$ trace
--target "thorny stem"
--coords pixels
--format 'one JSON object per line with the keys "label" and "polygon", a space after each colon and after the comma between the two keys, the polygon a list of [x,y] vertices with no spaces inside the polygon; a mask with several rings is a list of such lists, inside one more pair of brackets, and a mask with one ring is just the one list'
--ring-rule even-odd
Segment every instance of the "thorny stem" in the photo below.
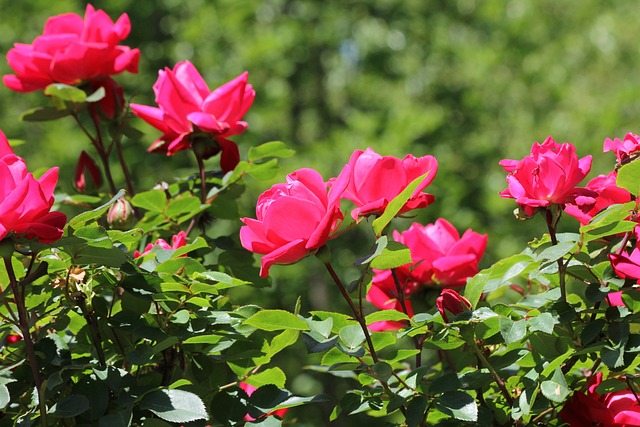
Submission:
{"label": "thorny stem", "polygon": [[508,391],[503,381],[498,373],[484,355],[473,337],[469,342],[473,350],[476,354],[480,362],[484,367],[488,369],[494,380],[500,389],[503,395],[511,407],[514,402],[513,398]]}
{"label": "thorny stem", "polygon": [[[410,316],[406,304],[404,296],[404,286],[400,282],[399,278],[397,274],[396,268],[392,268],[391,271],[398,295],[398,299],[401,305],[403,311],[409,318]],[[417,368],[421,367],[422,353],[424,338],[412,337],[414,343],[415,349],[419,351],[415,357],[415,367]]]}
{"label": "thorny stem", "polygon": [[135,194],[135,190],[132,178],[126,163],[121,144],[121,135],[117,135],[114,139],[115,147],[116,145],[116,150],[118,157],[125,179],[128,193],[132,198]]}
{"label": "thorny stem", "polygon": [[207,189],[206,186],[206,172],[204,166],[204,162],[201,156],[194,151],[199,171],[201,184],[201,203],[206,204]]}
{"label": "thorny stem", "polygon": [[328,262],[324,262],[325,267],[336,284],[342,295],[352,311],[356,320],[359,323],[364,334],[372,357],[376,364],[379,360],[375,351],[366,323],[362,314],[356,307],[343,284],[330,263]]}
{"label": "thorny stem", "polygon": [[[552,244],[554,246],[558,244],[556,233],[556,225],[558,219],[554,220],[552,211],[549,208],[545,209],[546,215],[545,217]],[[564,263],[562,258],[557,259],[559,278],[559,282],[561,294],[561,300],[566,303],[567,299],[566,290],[566,284],[565,279],[566,267]]]}
{"label": "thorny stem", "polygon": [[30,332],[28,315],[26,309],[24,288],[21,293],[17,282],[11,261],[11,256],[3,258],[10,284],[18,311],[18,317],[19,321],[18,326],[23,338],[27,355],[36,387],[38,395],[40,410],[41,425],[46,426],[46,407],[44,399],[44,394],[42,388],[42,380],[38,363],[36,357],[34,345]]}

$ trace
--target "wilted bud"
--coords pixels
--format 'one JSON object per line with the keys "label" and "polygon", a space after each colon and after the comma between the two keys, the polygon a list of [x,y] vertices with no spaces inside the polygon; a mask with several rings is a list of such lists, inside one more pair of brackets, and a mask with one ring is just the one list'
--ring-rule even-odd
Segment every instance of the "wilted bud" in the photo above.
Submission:
{"label": "wilted bud", "polygon": [[92,192],[100,188],[102,184],[102,176],[97,164],[84,150],[81,153],[76,167],[74,183],[75,188],[80,192],[84,193],[88,192]]}
{"label": "wilted bud", "polygon": [[107,213],[107,221],[111,228],[119,230],[128,230],[132,228],[136,222],[135,212],[131,204],[127,201],[125,197],[121,197],[111,206]]}
{"label": "wilted bud", "polygon": [[448,289],[443,289],[440,296],[436,300],[436,305],[445,322],[449,323],[449,314],[454,315],[454,316],[463,312],[471,309],[471,305],[469,301],[454,290]]}

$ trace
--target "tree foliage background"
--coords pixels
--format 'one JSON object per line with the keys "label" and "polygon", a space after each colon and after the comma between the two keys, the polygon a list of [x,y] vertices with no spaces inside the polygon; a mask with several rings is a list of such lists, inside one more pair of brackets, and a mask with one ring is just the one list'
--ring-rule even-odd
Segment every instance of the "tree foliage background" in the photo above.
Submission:
{"label": "tree foliage background", "polygon": [[[125,11],[132,20],[132,32],[125,44],[141,49],[140,74],[119,76],[119,84],[138,90],[134,103],[153,104],[152,88],[159,69],[187,59],[193,62],[213,89],[247,69],[258,96],[247,117],[250,130],[239,139],[244,154],[251,145],[281,139],[297,151],[297,155],[283,162],[282,176],[300,167],[316,167],[326,178],[336,175],[354,149],[371,147],[383,155],[436,155],[441,168],[430,190],[437,202],[407,221],[431,222],[444,216],[462,231],[469,227],[490,237],[484,265],[521,250],[526,242],[541,233],[543,225],[534,220],[523,226],[512,216],[513,200],[502,200],[497,194],[506,187],[505,174],[498,162],[501,158],[523,158],[534,141],[542,141],[548,136],[576,144],[580,156],[595,154],[592,176],[610,171],[614,156],[600,154],[605,137],[621,137],[627,132],[639,132],[640,96],[638,32],[632,18],[640,13],[640,3],[630,0],[607,3],[591,0],[572,2],[509,0],[370,0],[366,1],[260,0],[96,0],[91,3],[115,18]],[[87,143],[70,120],[25,126],[18,119],[26,109],[47,103],[40,92],[22,96],[3,87],[0,91],[0,127],[10,139],[26,140],[15,152],[27,158],[32,169],[61,166],[60,190],[70,189],[77,156]],[[292,308],[299,295],[307,309],[328,309],[337,300],[318,262],[306,260],[295,266],[273,268],[273,283],[267,290],[244,289],[236,295],[239,302],[259,301],[261,305]],[[86,2],[30,0],[21,2],[0,0],[0,51],[5,54],[14,42],[29,42],[40,33],[47,17],[64,12],[83,13]],[[142,186],[173,177],[180,170],[194,170],[194,160],[186,154],[168,158],[144,152],[158,133],[137,119],[133,123],[147,133],[142,141],[125,141],[134,175],[138,165],[153,163],[158,174],[134,177]],[[336,386],[307,371],[297,376],[291,390],[302,393]],[[272,183],[255,181],[242,199],[240,216],[252,216],[256,197]],[[372,242],[371,237],[354,234],[349,248],[332,247],[339,264],[341,251],[364,252]],[[303,372],[295,353],[282,355],[284,369]],[[5,61],[0,61],[0,74],[11,73]],[[349,272],[351,258],[346,256],[342,267]],[[306,416],[322,408],[304,408]]]}

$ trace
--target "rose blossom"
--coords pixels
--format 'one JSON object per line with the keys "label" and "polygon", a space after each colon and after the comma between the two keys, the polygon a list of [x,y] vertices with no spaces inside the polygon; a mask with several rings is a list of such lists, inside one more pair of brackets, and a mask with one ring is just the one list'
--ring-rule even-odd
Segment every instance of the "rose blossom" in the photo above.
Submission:
{"label": "rose blossom", "polygon": [[424,226],[418,223],[412,224],[410,228],[400,233],[394,231],[394,240],[407,246],[411,253],[412,263],[399,268],[414,280],[423,284],[435,284],[445,287],[462,287],[468,278],[478,273],[478,264],[485,251],[487,243],[487,235],[478,233],[469,229],[461,236],[453,225],[441,217],[435,223]]}
{"label": "rose blossom", "polygon": [[0,241],[12,235],[37,240],[43,243],[51,243],[61,238],[66,220],[65,214],[58,212],[51,212],[51,208],[54,202],[54,192],[58,177],[58,168],[49,169],[37,180],[28,171],[24,160],[14,154],[4,134],[0,130]]}
{"label": "rose blossom", "polygon": [[[532,216],[538,208],[547,207],[553,204],[564,205],[568,203],[575,203],[576,197],[594,197],[598,194],[588,189],[577,188],[576,185],[590,172],[592,157],[588,156],[578,159],[575,147],[569,143],[558,144],[549,136],[542,144],[534,143],[530,154],[520,161],[504,159],[498,163],[510,174],[507,176],[508,188],[499,194],[504,198],[515,198],[516,202],[524,211],[526,215]],[[584,198],[582,204],[583,209],[591,208]]]}
{"label": "rose blossom", "polygon": [[640,136],[631,133],[627,133],[622,141],[618,137],[612,140],[608,138],[604,141],[603,152],[614,151],[618,163],[622,164],[628,162],[631,155],[640,151]]}
{"label": "rose blossom", "polygon": [[75,85],[84,81],[98,79],[125,71],[137,73],[140,50],[118,45],[129,35],[131,26],[128,15],[124,14],[114,23],[104,11],[94,9],[92,5],[87,5],[84,18],[74,13],[67,13],[49,18],[45,24],[43,34],[35,39],[32,44],[16,43],[7,55],[8,64],[16,74],[3,76],[3,81],[6,86],[14,91],[27,92],[43,89],[51,83],[60,83]]}
{"label": "rose blossom", "polygon": [[457,292],[450,289],[443,289],[440,295],[436,300],[436,306],[446,323],[450,322],[449,314],[456,315],[471,309],[471,303]]}
{"label": "rose blossom", "polygon": [[616,275],[623,279],[631,278],[636,280],[640,279],[640,248],[636,247],[629,253],[625,251],[619,254],[615,253],[608,255],[609,260]]}
{"label": "rose blossom", "polygon": [[142,253],[137,250],[134,253],[134,259],[148,254],[152,251],[155,246],[158,246],[165,250],[175,250],[182,247],[186,245],[186,240],[187,236],[185,231],[181,231],[172,237],[172,243],[170,244],[163,239],[157,239],[155,243],[151,243],[147,244]]}
{"label": "rose blossom", "polygon": [[590,379],[587,393],[575,392],[559,413],[561,419],[572,427],[579,427],[595,425],[602,426],[640,426],[640,406],[633,391],[626,389],[600,395],[595,391],[602,381],[602,373],[599,372]]}
{"label": "rose blossom", "polygon": [[153,87],[156,102],[160,108],[131,103],[131,111],[164,134],[148,148],[149,152],[163,152],[170,156],[182,150],[190,148],[195,144],[196,155],[205,160],[221,152],[221,167],[224,172],[232,170],[239,161],[238,146],[227,137],[243,133],[247,128],[247,123],[241,120],[253,103],[255,92],[249,83],[247,71],[211,92],[196,68],[188,61],[177,63],[173,70],[167,68],[160,70],[158,78]]}
{"label": "rose blossom", "polygon": [[600,175],[589,181],[585,188],[593,191],[598,195],[594,198],[590,197],[585,197],[588,210],[582,209],[583,197],[580,196],[576,197],[575,204],[568,204],[565,209],[568,214],[579,220],[582,225],[587,224],[597,213],[614,204],[620,204],[625,203],[631,200],[631,196],[628,191],[617,186],[616,181],[617,174],[614,170],[607,175]]}
{"label": "rose blossom", "polygon": [[438,166],[437,161],[433,156],[425,156],[417,158],[410,154],[401,159],[390,156],[382,156],[374,152],[370,147],[364,151],[358,149],[353,153],[348,163],[340,174],[341,178],[348,177],[348,185],[342,197],[350,200],[358,207],[351,212],[354,219],[371,214],[381,215],[389,203],[397,196],[415,179],[428,172],[427,176],[423,179],[400,211],[402,213],[415,209],[427,207],[434,199],[433,195],[422,192],[435,178]]}
{"label": "rose blossom", "polygon": [[284,184],[277,184],[262,194],[258,199],[256,209],[256,219],[246,218],[240,220],[246,225],[240,228],[240,237],[242,246],[251,252],[262,254],[260,277],[267,277],[271,266],[275,264],[288,264],[293,263],[316,251],[326,243],[338,227],[343,217],[339,204],[339,198],[346,184],[346,180],[336,180],[327,194],[327,184],[318,172],[312,169],[300,169],[288,175]]}

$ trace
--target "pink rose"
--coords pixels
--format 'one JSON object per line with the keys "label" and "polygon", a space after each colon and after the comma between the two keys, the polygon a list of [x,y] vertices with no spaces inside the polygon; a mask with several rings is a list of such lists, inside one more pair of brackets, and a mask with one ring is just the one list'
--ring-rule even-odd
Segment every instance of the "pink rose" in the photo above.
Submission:
{"label": "pink rose", "polygon": [[406,245],[410,250],[413,263],[399,268],[416,281],[423,284],[434,284],[444,287],[462,287],[468,278],[474,276],[478,271],[478,264],[485,251],[487,243],[487,234],[482,235],[469,229],[461,236],[453,225],[445,219],[439,218],[435,223],[424,226],[418,223],[413,223],[409,229],[401,233],[394,231],[394,240]]}
{"label": "pink rose", "polygon": [[134,258],[137,258],[146,255],[152,251],[155,246],[158,246],[165,250],[175,250],[182,247],[186,245],[187,241],[186,242],[187,236],[184,231],[181,231],[172,237],[172,243],[170,244],[163,239],[157,239],[155,243],[151,243],[147,244],[142,253],[137,250],[134,253]]}
{"label": "pink rose", "polygon": [[267,277],[271,266],[275,264],[289,264],[298,261],[321,248],[337,229],[343,217],[339,203],[339,198],[346,184],[344,179],[335,181],[327,194],[328,185],[317,171],[310,169],[300,169],[287,176],[285,184],[276,184],[259,197],[256,208],[256,219],[246,218],[241,219],[245,226],[241,227],[240,236],[242,246],[251,252],[262,254],[260,277]]}
{"label": "pink rose", "polygon": [[447,324],[450,320],[449,315],[456,315],[471,309],[471,303],[457,292],[450,289],[443,289],[440,296],[436,300],[436,307]]}
{"label": "pink rose", "polygon": [[636,247],[632,251],[631,253],[623,252],[619,254],[614,253],[608,255],[609,260],[616,275],[621,278],[625,279],[629,278],[638,280],[640,277],[640,248]]}
{"label": "pink rose", "polygon": [[[282,408],[284,409],[279,409],[275,411],[270,412],[264,415],[258,418],[265,418],[269,416],[276,416],[279,418],[283,418],[289,408]],[[240,382],[239,387],[244,390],[247,396],[251,396],[257,389],[256,387],[252,386],[245,382]],[[252,417],[247,413],[244,418],[245,421],[255,421],[256,419]]]}
{"label": "pink rose", "polygon": [[12,235],[37,240],[43,243],[51,243],[59,239],[62,235],[67,216],[63,213],[50,211],[54,201],[54,192],[58,177],[58,168],[53,168],[45,172],[38,181],[28,171],[24,160],[14,154],[4,134],[0,130],[0,241]]}
{"label": "pink rose", "polygon": [[75,173],[74,185],[77,190],[82,193],[97,190],[102,184],[102,176],[99,168],[95,161],[83,150],[80,155],[76,168]]}
{"label": "pink rose", "polygon": [[84,19],[77,14],[69,13],[52,17],[47,20],[42,35],[37,37],[32,44],[16,43],[7,55],[8,64],[16,74],[3,76],[3,81],[6,86],[14,91],[27,92],[43,89],[51,83],[60,83],[75,85],[84,81],[98,79],[126,71],[137,73],[140,50],[118,45],[130,34],[130,22],[128,16],[123,13],[115,24],[104,11],[94,9],[91,5],[87,5]]}
{"label": "pink rose", "polygon": [[[626,190],[621,188],[616,185],[616,179],[617,173],[614,171],[606,175],[600,175],[589,181],[585,188],[594,191],[597,195],[595,198],[578,196],[573,204],[568,204],[565,208],[565,212],[579,220],[582,225],[587,224],[597,213],[614,204],[620,204],[625,203],[631,200],[631,194]],[[584,199],[586,199],[587,209],[583,208]]]}
{"label": "pink rose", "polygon": [[159,108],[135,104],[130,105],[135,114],[163,133],[161,137],[148,148],[149,152],[163,152],[170,156],[180,151],[193,147],[199,157],[207,159],[221,152],[221,167],[224,172],[232,170],[239,161],[239,153],[237,145],[226,138],[245,132],[248,124],[241,120],[253,103],[255,92],[249,83],[247,71],[211,92],[195,67],[188,61],[177,63],[173,70],[166,68],[158,72],[159,76],[153,88]]}
{"label": "pink rose", "polygon": [[425,156],[417,158],[411,155],[407,155],[402,159],[390,156],[382,156],[374,152],[370,147],[366,151],[356,150],[339,176],[348,178],[348,186],[341,198],[350,200],[358,207],[352,211],[353,218],[374,214],[378,215],[383,213],[389,202],[397,196],[415,179],[428,172],[427,176],[418,186],[399,213],[403,213],[411,210],[428,206],[434,199],[433,195],[422,192],[435,178],[438,166],[437,161],[433,156]]}
{"label": "pink rose", "polygon": [[622,141],[620,139],[616,138],[612,140],[608,138],[604,141],[603,152],[614,151],[618,163],[627,163],[632,155],[640,151],[640,136],[631,133],[627,133]]}
{"label": "pink rose", "polygon": [[[400,312],[404,311],[398,290],[390,270],[378,270],[372,281],[372,285],[367,293],[366,299],[376,307],[382,310],[395,310]],[[404,306],[406,309],[406,314],[411,318],[414,314],[409,297],[418,284],[409,280],[402,272],[398,272],[398,279],[401,285],[403,292]],[[406,322],[384,321],[378,321],[368,325],[369,329],[373,331],[379,331],[394,330],[402,328]]]}
{"label": "pink rose", "polygon": [[602,383],[602,373],[598,373],[590,379],[587,393],[575,392],[559,413],[561,419],[572,427],[579,427],[596,425],[601,426],[640,426],[640,406],[632,390],[626,389],[601,395],[597,393],[596,388]]}
{"label": "pink rose", "polygon": [[[578,160],[575,147],[569,143],[558,144],[549,136],[542,144],[534,143],[531,150],[531,154],[519,161],[503,159],[500,164],[509,174],[507,178],[508,188],[499,194],[504,198],[514,198],[527,215],[532,216],[538,208],[547,207],[553,204],[564,205],[568,203],[575,203],[577,196],[596,198],[598,193],[585,189],[575,187],[590,171],[592,159],[590,155]],[[590,208],[584,199],[582,205],[584,209]]]}
{"label": "pink rose", "polygon": [[623,292],[622,291],[618,291],[616,292],[609,292],[606,297],[608,304],[613,307],[617,306],[624,307],[625,305],[624,300],[623,302],[622,296]]}

